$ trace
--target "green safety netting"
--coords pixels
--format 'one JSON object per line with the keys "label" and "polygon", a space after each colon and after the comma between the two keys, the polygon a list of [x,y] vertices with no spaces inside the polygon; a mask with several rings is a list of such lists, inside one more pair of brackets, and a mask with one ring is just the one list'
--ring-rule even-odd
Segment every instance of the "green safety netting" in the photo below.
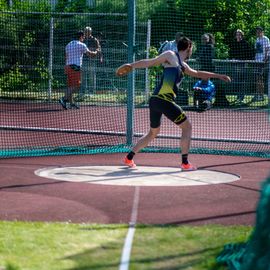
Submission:
{"label": "green safety netting", "polygon": [[[177,1],[160,0],[156,1],[131,0],[121,1],[31,1],[4,1],[0,8],[0,26],[3,33],[0,38],[0,158],[27,156],[110,153],[126,151],[149,129],[148,99],[161,77],[162,67],[136,70],[133,77],[115,77],[115,69],[130,59],[130,54],[136,60],[155,57],[168,45],[173,44],[177,32],[189,37],[194,42],[194,52],[188,63],[193,69],[206,69],[231,76],[232,81],[229,85],[221,81],[213,80],[216,90],[211,110],[203,112],[197,106],[193,87],[198,80],[185,75],[176,101],[186,112],[193,125],[191,152],[203,154],[226,154],[270,157],[270,128],[268,115],[270,86],[269,63],[255,61],[256,27],[259,24],[265,28],[264,36],[270,36],[269,19],[263,15],[269,8],[269,0],[255,1],[248,0],[244,3],[233,0],[227,6],[221,1],[205,0],[191,1],[187,0]],[[95,58],[83,59],[82,68],[82,85],[80,91],[74,95],[74,99],[81,106],[79,110],[64,110],[58,102],[66,90],[65,61],[65,47],[74,37],[74,33],[89,26],[100,43],[102,54]],[[179,152],[179,140],[182,132],[168,120],[163,118],[161,131],[157,139],[152,142],[146,151]],[[244,34],[247,45],[236,54],[235,34],[239,27]],[[211,43],[206,46],[201,40],[207,34],[211,38]]]}
{"label": "green safety netting", "polygon": [[256,222],[255,227],[249,239],[246,243],[233,243],[225,245],[223,250],[217,258],[217,263],[227,265],[229,270],[269,270],[270,268],[270,203],[270,176],[263,184],[260,198],[258,203],[256,215]]}

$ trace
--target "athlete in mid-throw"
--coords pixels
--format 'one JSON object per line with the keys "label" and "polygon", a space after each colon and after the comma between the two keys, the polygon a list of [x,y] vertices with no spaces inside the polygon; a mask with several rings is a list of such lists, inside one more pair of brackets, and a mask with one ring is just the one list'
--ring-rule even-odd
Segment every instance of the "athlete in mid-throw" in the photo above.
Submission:
{"label": "athlete in mid-throw", "polygon": [[227,75],[210,72],[195,70],[190,67],[186,62],[191,56],[193,47],[192,41],[186,37],[181,37],[177,44],[178,52],[171,51],[167,51],[152,59],[143,59],[132,63],[124,64],[133,68],[131,69],[146,68],[159,65],[163,65],[164,69],[160,84],[155,89],[149,101],[150,117],[150,129],[136,144],[127,155],[124,160],[125,164],[130,167],[135,167],[136,165],[133,159],[134,155],[149,144],[158,134],[160,130],[161,118],[163,114],[174,123],[182,130],[181,142],[180,143],[182,159],[179,167],[183,170],[196,170],[196,167],[189,162],[188,157],[190,147],[192,131],[192,126],[187,116],[181,107],[174,102],[180,85],[185,74],[197,78],[205,80],[212,78],[219,79],[229,83],[232,80]]}

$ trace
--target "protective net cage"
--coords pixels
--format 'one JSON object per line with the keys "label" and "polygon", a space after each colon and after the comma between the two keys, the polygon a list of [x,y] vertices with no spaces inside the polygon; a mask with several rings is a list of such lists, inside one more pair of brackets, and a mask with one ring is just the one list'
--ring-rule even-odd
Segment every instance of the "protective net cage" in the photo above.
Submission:
{"label": "protective net cage", "polygon": [[[161,78],[163,66],[133,71],[135,76],[117,77],[115,71],[117,67],[129,61],[130,54],[137,60],[154,57],[174,44],[177,35],[184,35],[190,38],[194,44],[193,54],[187,63],[193,68],[230,75],[232,79],[232,83],[226,83],[216,80],[201,82],[197,79],[186,76],[180,88],[176,101],[186,112],[193,125],[191,152],[196,153],[231,154],[270,157],[269,98],[269,58],[270,44],[268,39],[270,28],[267,11],[270,7],[267,1],[246,1],[242,5],[237,1],[169,1],[113,1],[1,1],[0,24],[1,30],[0,47],[0,157],[101,153],[124,152],[142,136],[149,128],[149,117],[148,102],[150,95]],[[64,108],[58,101],[63,97],[67,87],[65,51],[67,44],[76,39],[74,34],[91,26],[93,36],[98,40],[102,51],[90,58],[84,54],[80,74],[81,86],[73,96],[75,103],[78,107]],[[181,130],[164,117],[162,121],[161,132],[145,151],[178,152]],[[214,86],[209,109],[205,110],[198,99],[195,84],[212,82]],[[258,25],[262,31],[263,39],[258,36]],[[95,50],[88,43],[84,40],[90,50]],[[236,41],[240,33],[243,41]],[[132,39],[135,46],[129,46]]]}
{"label": "protective net cage", "polygon": [[229,270],[254,270],[252,269],[260,270],[269,269],[270,257],[270,247],[269,238],[270,232],[269,228],[270,206],[270,176],[268,179],[264,181],[262,185],[260,197],[257,205],[256,216],[256,225],[253,230],[247,242],[243,243],[232,243],[225,245],[221,253],[217,256],[216,260],[218,264],[222,265],[226,265]]}

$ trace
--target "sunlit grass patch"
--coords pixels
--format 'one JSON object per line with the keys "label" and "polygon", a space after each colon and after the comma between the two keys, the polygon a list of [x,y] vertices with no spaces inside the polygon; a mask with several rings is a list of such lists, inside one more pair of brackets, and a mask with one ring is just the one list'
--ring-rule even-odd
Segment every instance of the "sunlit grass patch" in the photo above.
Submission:
{"label": "sunlit grass patch", "polygon": [[[125,240],[128,229],[127,225],[74,224],[68,223],[15,222],[2,221],[0,225],[0,269],[11,270],[78,270],[94,269],[103,270],[109,270],[118,269]],[[150,226],[137,225],[133,242],[129,269],[133,270],[170,269],[188,269],[195,270],[226,269],[216,265],[215,260],[225,244],[232,242],[243,242],[247,240],[253,227],[243,226],[224,226],[218,225],[196,226]]]}

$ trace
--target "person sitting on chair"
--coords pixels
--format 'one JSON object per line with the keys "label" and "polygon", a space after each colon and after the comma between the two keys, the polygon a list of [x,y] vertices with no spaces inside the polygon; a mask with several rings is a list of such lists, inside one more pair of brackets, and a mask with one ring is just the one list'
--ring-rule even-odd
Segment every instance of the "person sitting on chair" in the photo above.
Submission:
{"label": "person sitting on chair", "polygon": [[215,86],[211,80],[200,80],[196,82],[193,88],[194,92],[194,106],[196,107],[197,111],[205,111],[210,109],[211,108],[213,99],[216,91]]}

